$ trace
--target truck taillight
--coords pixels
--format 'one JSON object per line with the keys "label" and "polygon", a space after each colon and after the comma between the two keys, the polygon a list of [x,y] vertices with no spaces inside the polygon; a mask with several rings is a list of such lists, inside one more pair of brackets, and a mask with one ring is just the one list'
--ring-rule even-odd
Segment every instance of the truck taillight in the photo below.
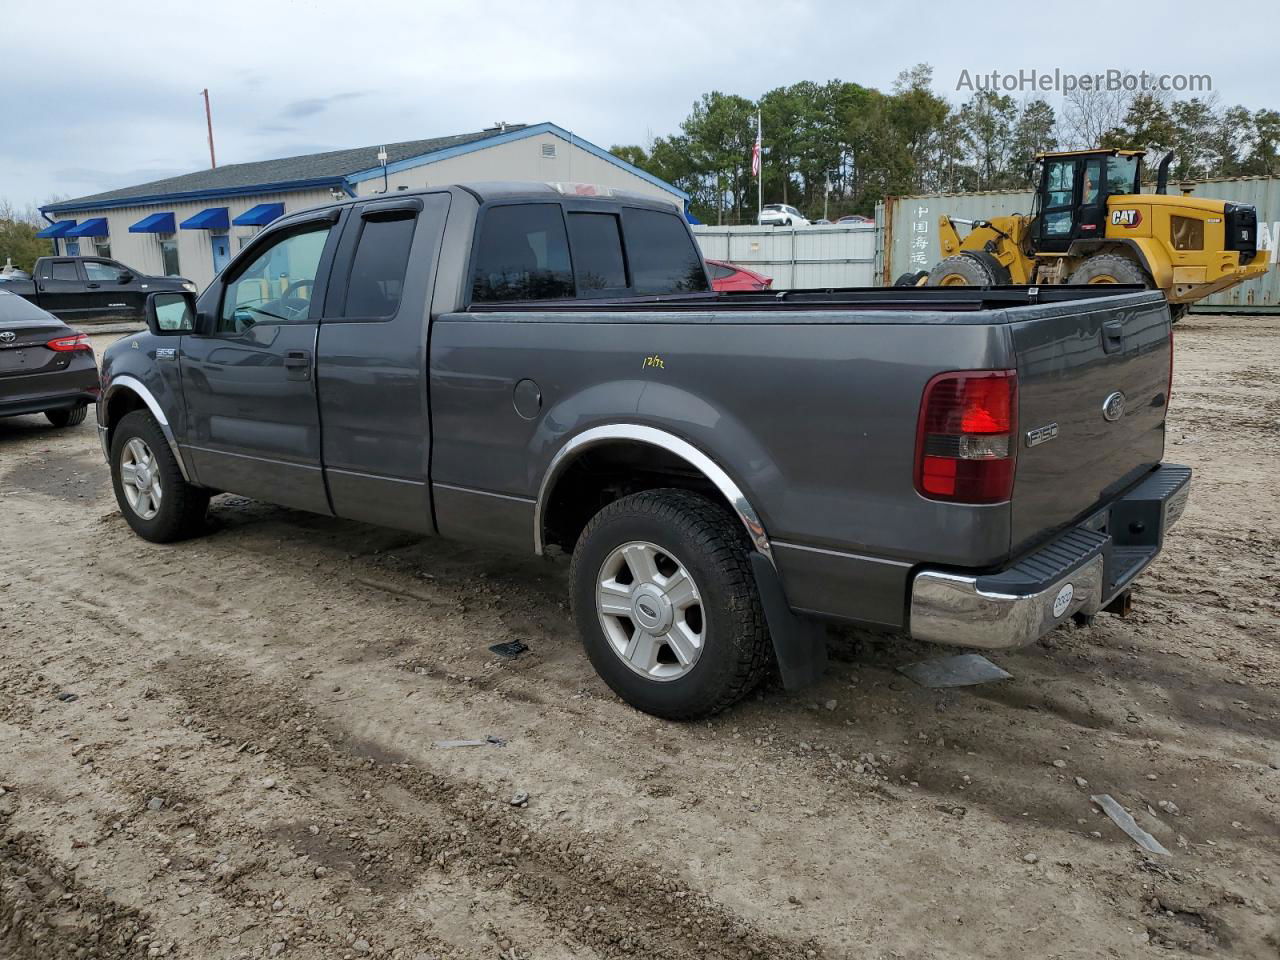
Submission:
{"label": "truck taillight", "polygon": [[52,339],[45,344],[49,349],[60,352],[87,350],[92,349],[88,336],[82,333],[78,333],[73,335]]}
{"label": "truck taillight", "polygon": [[922,496],[936,500],[969,503],[993,503],[1008,500],[1012,492],[1017,450],[1017,376],[1014,370],[993,371],[956,371],[937,375],[926,385],[921,402],[916,445],[915,487]]}
{"label": "truck taillight", "polygon": [[1174,329],[1171,322],[1169,332],[1169,351],[1168,382],[1166,394],[1166,411],[1171,401],[1173,379],[1174,373]]}

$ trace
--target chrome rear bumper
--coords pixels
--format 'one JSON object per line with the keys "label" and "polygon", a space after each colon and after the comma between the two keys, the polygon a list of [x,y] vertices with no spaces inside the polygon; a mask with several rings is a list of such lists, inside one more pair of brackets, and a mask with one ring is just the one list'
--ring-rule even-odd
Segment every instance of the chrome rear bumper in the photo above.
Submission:
{"label": "chrome rear bumper", "polygon": [[936,643],[991,649],[1008,648],[1031,644],[1075,614],[1093,615],[1103,609],[1153,561],[1161,549],[1165,532],[1180,518],[1189,496],[1190,468],[1163,464],[1141,481],[1133,490],[1104,507],[1084,522],[1006,570],[991,575],[927,569],[916,572],[912,584],[909,627],[912,637]]}

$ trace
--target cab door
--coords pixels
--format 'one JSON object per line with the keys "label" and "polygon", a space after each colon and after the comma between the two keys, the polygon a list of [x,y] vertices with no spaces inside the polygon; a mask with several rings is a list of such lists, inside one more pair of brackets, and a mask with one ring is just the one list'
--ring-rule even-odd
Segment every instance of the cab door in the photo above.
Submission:
{"label": "cab door", "polygon": [[332,210],[315,219],[289,223],[260,238],[206,293],[216,304],[209,330],[182,337],[180,365],[187,420],[186,447],[200,484],[277,504],[322,513],[331,512],[321,466],[321,433],[316,398],[315,353],[319,317],[336,242],[341,210]]}
{"label": "cab door", "polygon": [[1045,161],[1042,175],[1041,192],[1041,206],[1038,231],[1039,249],[1045,252],[1065,252],[1077,234],[1077,218],[1079,199],[1080,161],[1076,158],[1050,158]]}
{"label": "cab door", "polygon": [[136,276],[121,264],[107,260],[83,260],[82,265],[86,279],[86,309],[91,311],[89,317],[142,319],[145,294]]}
{"label": "cab door", "polygon": [[88,294],[78,261],[70,258],[47,258],[42,261],[34,280],[39,297],[39,305],[65,321],[72,322],[94,317],[95,306]]}
{"label": "cab door", "polygon": [[1105,235],[1107,191],[1103,168],[1103,158],[1096,157],[1087,159],[1083,162],[1080,186],[1080,201],[1073,236],[1077,239],[1085,240],[1100,239]]}

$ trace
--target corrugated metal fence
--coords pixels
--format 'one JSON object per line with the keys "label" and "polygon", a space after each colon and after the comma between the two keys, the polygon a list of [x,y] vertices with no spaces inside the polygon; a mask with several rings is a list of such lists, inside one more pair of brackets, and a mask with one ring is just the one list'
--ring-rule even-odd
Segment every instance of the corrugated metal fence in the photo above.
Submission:
{"label": "corrugated metal fence", "polygon": [[844,227],[813,225],[793,228],[749,226],[729,227],[694,225],[692,230],[706,258],[734,263],[773,278],[773,289],[794,289],[877,285],[880,230],[869,227]]}
{"label": "corrugated metal fence", "polygon": [[[1031,212],[1033,194],[1029,191],[1009,191],[891,197],[877,211],[877,221],[883,223],[883,254],[878,281],[889,285],[903,273],[929,269],[941,258],[936,225],[940,215],[972,219]],[[1170,186],[1170,193],[1183,189],[1191,195],[1252,204],[1257,208],[1260,234],[1265,234],[1271,250],[1271,263],[1275,265],[1280,241],[1280,177],[1255,177],[1198,181]],[[1274,266],[1266,276],[1207,298],[1192,308],[1198,312],[1240,311],[1245,312],[1280,312],[1280,271]]]}

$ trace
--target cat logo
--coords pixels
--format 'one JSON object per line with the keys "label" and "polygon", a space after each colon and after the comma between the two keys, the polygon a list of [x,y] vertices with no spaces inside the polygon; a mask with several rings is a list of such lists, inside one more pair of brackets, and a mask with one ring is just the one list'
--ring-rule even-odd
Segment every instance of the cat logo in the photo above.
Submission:
{"label": "cat logo", "polygon": [[1111,212],[1111,224],[1117,226],[1122,226],[1130,229],[1135,228],[1141,223],[1142,219],[1141,212],[1136,209],[1118,209]]}

